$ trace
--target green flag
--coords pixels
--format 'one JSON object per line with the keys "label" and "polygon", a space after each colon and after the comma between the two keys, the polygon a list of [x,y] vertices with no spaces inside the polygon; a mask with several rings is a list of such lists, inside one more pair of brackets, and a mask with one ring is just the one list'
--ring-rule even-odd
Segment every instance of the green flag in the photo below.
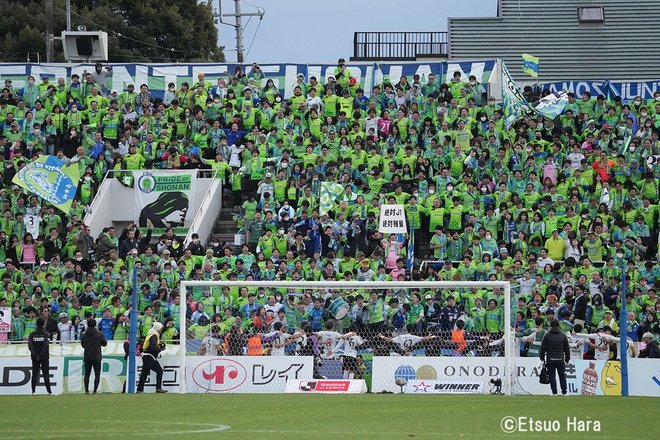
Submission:
{"label": "green flag", "polygon": [[340,184],[332,182],[323,182],[321,185],[321,190],[319,215],[323,215],[328,213],[333,208],[334,202],[343,190],[343,186]]}
{"label": "green flag", "polygon": [[534,78],[538,78],[539,70],[539,58],[528,54],[524,53],[522,54],[523,62],[522,71],[528,74]]}
{"label": "green flag", "polygon": [[17,185],[27,190],[48,202],[67,214],[69,213],[72,201],[76,195],[78,183],[80,178],[78,165],[74,164],[70,166],[65,163],[55,156],[46,156],[41,157],[22,168],[14,177],[12,181]]}

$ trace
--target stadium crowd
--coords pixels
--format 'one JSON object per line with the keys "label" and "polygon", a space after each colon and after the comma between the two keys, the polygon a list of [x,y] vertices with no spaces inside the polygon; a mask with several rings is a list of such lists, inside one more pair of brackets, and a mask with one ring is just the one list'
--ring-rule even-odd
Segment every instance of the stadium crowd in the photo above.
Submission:
{"label": "stadium crowd", "polygon": [[[126,340],[132,267],[139,267],[140,331],[144,336],[156,320],[165,324],[164,340],[176,339],[180,313],[187,313],[190,335],[201,341],[211,335],[241,342],[224,347],[231,354],[259,354],[264,347],[274,351],[303,336],[337,330],[339,335],[368,335],[361,344],[380,340],[396,344],[400,335],[430,348],[437,337],[458,354],[483,351],[502,334],[503,294],[496,289],[469,289],[405,291],[386,287],[389,280],[509,280],[515,287],[515,325],[523,353],[535,350],[551,320],[558,317],[564,331],[608,332],[644,342],[648,354],[659,339],[658,195],[660,165],[646,160],[660,153],[660,91],[650,101],[571,95],[563,114],[552,121],[530,112],[507,128],[500,107],[480,83],[457,72],[443,84],[436,76],[389,79],[365,93],[341,58],[325,84],[299,74],[289,99],[254,63],[246,73],[239,67],[228,77],[209,79],[201,72],[196,83],[169,84],[162,99],[153,97],[146,84],[120,91],[107,89],[112,70],[99,64],[81,77],[28,79],[21,90],[6,81],[0,97],[0,145],[3,151],[0,232],[1,289],[0,307],[12,307],[12,330],[3,339],[22,342],[34,330],[37,317],[45,318],[51,335],[63,341],[79,339],[88,317],[94,317],[107,339]],[[120,232],[109,226],[95,238],[81,219],[107,171],[144,169],[212,169],[225,182],[246,243],[238,250],[216,240],[204,245],[195,236],[188,246],[170,230],[157,238],[132,226]],[[17,170],[41,154],[57,155],[71,166],[79,166],[81,179],[69,216],[10,183]],[[336,321],[332,305],[342,292],[325,291],[194,288],[182,300],[176,288],[179,280],[382,280],[384,289],[343,295],[349,314]],[[380,234],[377,223],[381,204],[402,204],[414,234]],[[341,184],[328,209],[320,209],[326,183]],[[41,217],[38,237],[26,232],[25,215]],[[414,249],[416,262],[428,257],[433,263],[407,268],[407,250]],[[623,300],[628,308],[627,328],[620,329],[617,321]],[[550,92],[525,87],[524,93],[530,102]],[[592,337],[586,357],[604,349]],[[627,295],[622,298],[624,273]]]}

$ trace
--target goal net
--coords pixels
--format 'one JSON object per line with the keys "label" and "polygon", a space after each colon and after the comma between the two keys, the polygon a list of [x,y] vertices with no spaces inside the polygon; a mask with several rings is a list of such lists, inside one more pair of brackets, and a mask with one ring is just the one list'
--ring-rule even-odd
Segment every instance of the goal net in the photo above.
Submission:
{"label": "goal net", "polygon": [[180,363],[181,392],[213,393],[218,392],[284,392],[287,380],[364,379],[371,392],[444,393],[520,393],[525,391],[516,389],[515,336],[512,330],[512,301],[515,297],[508,282],[340,281],[332,282],[290,281],[184,281],[180,285],[181,304],[187,304],[187,312],[180,315]]}

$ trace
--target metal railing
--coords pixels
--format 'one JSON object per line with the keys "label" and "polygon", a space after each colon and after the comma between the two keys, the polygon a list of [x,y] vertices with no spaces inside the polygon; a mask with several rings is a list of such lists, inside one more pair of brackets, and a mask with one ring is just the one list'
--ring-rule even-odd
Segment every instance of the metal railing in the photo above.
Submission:
{"label": "metal railing", "polygon": [[448,53],[447,38],[447,32],[355,32],[353,44],[354,47],[352,61],[413,61],[419,58],[446,58]]}

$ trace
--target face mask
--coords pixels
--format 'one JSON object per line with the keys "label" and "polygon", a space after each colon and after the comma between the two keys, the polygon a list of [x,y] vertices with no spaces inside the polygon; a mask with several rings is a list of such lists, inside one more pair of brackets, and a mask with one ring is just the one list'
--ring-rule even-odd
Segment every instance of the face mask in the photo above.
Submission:
{"label": "face mask", "polygon": [[483,122],[484,122],[488,119],[486,117],[482,117],[479,119]]}
{"label": "face mask", "polygon": [[72,107],[71,112],[75,112],[73,113],[77,112],[77,108],[73,108]]}
{"label": "face mask", "polygon": [[537,126],[538,128],[542,129],[544,125],[543,123],[538,123]]}
{"label": "face mask", "polygon": [[288,166],[288,162],[282,162],[281,164],[282,168],[287,168]]}
{"label": "face mask", "polygon": [[279,235],[283,235],[284,234],[284,230],[282,229],[278,229],[278,233]]}
{"label": "face mask", "polygon": [[433,189],[429,189],[428,193],[430,194],[428,195],[432,195],[435,194],[435,190]]}
{"label": "face mask", "polygon": [[641,103],[641,101],[637,100],[635,100],[634,103],[636,105],[640,105]]}
{"label": "face mask", "polygon": [[36,81],[32,80],[28,80],[28,84],[30,85],[34,85],[34,82]]}
{"label": "face mask", "polygon": [[490,235],[486,235],[485,238],[487,240],[489,240],[493,237]]}
{"label": "face mask", "polygon": [[221,102],[220,101],[219,99],[215,99],[217,100],[213,100],[215,101],[213,102],[217,104]]}
{"label": "face mask", "polygon": [[276,97],[275,100],[277,102],[281,102],[281,98],[280,97]]}
{"label": "face mask", "polygon": [[85,176],[84,179],[86,181],[90,181],[91,179],[91,177],[89,176]]}
{"label": "face mask", "polygon": [[469,81],[470,85],[474,86],[476,83],[475,81],[470,81],[470,83]]}
{"label": "face mask", "polygon": [[624,254],[622,253],[616,253],[616,256],[619,258],[623,258]]}
{"label": "face mask", "polygon": [[643,112],[641,112],[641,116],[646,116],[647,114],[647,112],[645,111]]}
{"label": "face mask", "polygon": [[453,186],[447,186],[447,191],[451,192],[452,190],[453,192]]}

